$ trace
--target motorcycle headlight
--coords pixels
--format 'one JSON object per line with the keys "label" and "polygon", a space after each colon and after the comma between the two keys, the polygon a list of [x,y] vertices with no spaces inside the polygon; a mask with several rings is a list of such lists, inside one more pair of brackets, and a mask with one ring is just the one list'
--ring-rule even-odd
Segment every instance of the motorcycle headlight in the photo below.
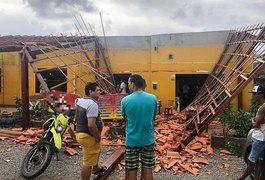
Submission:
{"label": "motorcycle headlight", "polygon": [[61,122],[59,121],[57,126],[56,129],[57,132],[61,132],[63,130],[63,126]]}

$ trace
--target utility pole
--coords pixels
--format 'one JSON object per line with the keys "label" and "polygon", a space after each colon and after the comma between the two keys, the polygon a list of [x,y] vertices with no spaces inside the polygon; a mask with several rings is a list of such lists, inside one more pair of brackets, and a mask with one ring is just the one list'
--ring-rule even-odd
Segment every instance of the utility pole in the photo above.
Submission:
{"label": "utility pole", "polygon": [[23,48],[23,51],[21,63],[21,78],[22,96],[22,125],[23,129],[28,129],[30,126],[29,109],[29,94],[28,77],[28,58],[27,58],[25,53],[26,49],[25,45]]}

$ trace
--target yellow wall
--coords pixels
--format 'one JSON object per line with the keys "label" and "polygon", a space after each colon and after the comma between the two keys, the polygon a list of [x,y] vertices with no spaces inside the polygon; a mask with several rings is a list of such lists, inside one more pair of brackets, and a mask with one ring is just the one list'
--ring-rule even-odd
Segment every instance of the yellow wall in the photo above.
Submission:
{"label": "yellow wall", "polygon": [[13,105],[15,104],[14,97],[16,96],[20,97],[21,95],[21,82],[20,63],[20,54],[17,52],[9,52],[4,53],[0,52],[0,67],[2,71],[1,84],[0,100],[0,104],[9,105]]}

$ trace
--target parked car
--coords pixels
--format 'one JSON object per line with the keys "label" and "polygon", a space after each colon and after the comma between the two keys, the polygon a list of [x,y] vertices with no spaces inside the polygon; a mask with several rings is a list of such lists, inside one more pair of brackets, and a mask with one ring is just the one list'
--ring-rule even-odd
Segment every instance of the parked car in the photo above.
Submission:
{"label": "parked car", "polygon": [[[248,164],[248,158],[251,151],[251,149],[252,143],[251,145],[252,134],[254,129],[251,129],[248,134],[247,139],[244,150],[243,153],[244,151],[243,157],[246,164]],[[264,159],[262,163],[263,163],[263,167],[261,177],[260,179],[264,180],[265,178],[265,151],[264,153]],[[252,179],[254,177],[254,173],[254,172],[250,174],[252,175],[250,175]]]}

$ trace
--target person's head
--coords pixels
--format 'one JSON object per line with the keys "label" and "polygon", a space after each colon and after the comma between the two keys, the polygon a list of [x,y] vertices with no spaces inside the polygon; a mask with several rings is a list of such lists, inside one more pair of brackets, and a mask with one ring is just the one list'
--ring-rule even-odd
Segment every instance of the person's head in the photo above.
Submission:
{"label": "person's head", "polygon": [[256,85],[256,87],[255,85],[250,93],[253,93],[253,98],[258,101],[264,100],[265,98],[265,88],[259,85]]}
{"label": "person's head", "polygon": [[143,90],[144,88],[144,84],[145,86],[144,82],[145,82],[143,78],[139,75],[137,74],[133,74],[135,75],[131,75],[128,80],[128,86],[130,91],[133,92],[139,90]]}
{"label": "person's head", "polygon": [[88,82],[85,87],[85,92],[86,96],[92,97],[93,99],[98,100],[98,99],[100,95],[101,89],[99,88],[97,83],[93,82]]}

